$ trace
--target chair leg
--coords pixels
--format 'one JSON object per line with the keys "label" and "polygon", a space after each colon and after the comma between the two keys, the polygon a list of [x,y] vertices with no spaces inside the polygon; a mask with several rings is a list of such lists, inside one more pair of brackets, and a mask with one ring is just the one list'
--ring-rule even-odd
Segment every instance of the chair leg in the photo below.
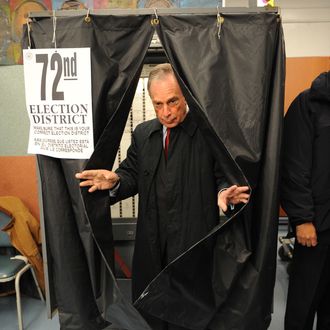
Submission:
{"label": "chair leg", "polygon": [[23,330],[23,322],[21,306],[20,284],[20,279],[23,273],[25,272],[32,267],[30,264],[26,264],[17,274],[15,280],[16,299],[17,308],[18,322],[19,330]]}
{"label": "chair leg", "polygon": [[33,276],[34,280],[34,281],[36,285],[40,298],[44,303],[45,301],[45,300],[42,292],[37,280],[34,269],[33,268],[32,266],[31,268],[31,272]]}

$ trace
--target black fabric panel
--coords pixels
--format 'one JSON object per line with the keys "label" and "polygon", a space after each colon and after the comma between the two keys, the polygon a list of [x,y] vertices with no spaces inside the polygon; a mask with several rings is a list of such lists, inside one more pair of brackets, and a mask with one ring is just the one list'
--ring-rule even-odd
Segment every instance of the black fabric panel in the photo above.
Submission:
{"label": "black fabric panel", "polygon": [[[74,173],[83,168],[84,161],[74,160],[62,160],[40,155],[38,155],[38,162],[41,180],[43,207],[46,236],[49,272],[51,287],[51,292],[55,297],[51,296],[52,300],[56,299],[59,312],[59,318],[62,329],[73,329],[73,325],[82,329],[103,329],[102,322],[95,297],[99,298],[103,293],[98,279],[100,272],[100,260],[92,237],[89,232],[88,223],[81,202],[79,185],[74,181]],[[87,260],[85,251],[89,251],[90,256]],[[95,284],[92,290],[92,283]],[[111,235],[111,225],[109,235]]]}
{"label": "black fabric panel", "polygon": [[[102,312],[109,321],[117,322],[117,327],[125,329],[150,329],[143,319],[130,303],[126,301],[117,286],[113,273],[113,243],[108,192],[98,192],[94,194],[88,194],[83,189],[82,194],[74,174],[86,168],[111,168],[113,164],[130,108],[146,52],[153,34],[153,30],[148,16],[123,17],[90,15],[92,22],[86,23],[83,17],[57,17],[56,28],[56,43],[58,48],[91,47],[92,99],[95,151],[88,162],[84,160],[57,159],[44,156],[38,156],[42,186],[43,206],[46,234],[51,301],[56,306],[54,295],[57,301],[61,330],[78,329],[82,330],[103,329],[109,324],[101,316]],[[31,22],[31,40],[33,48],[53,48],[53,18],[39,18]],[[22,44],[27,48],[28,40],[26,28]]]}
{"label": "black fabric panel", "polygon": [[[170,61],[175,69],[191,111],[231,182],[241,184],[248,184],[252,190],[250,202],[234,219],[216,227],[209,235],[172,263],[152,282],[135,304],[138,308],[172,323],[192,329],[267,329],[271,319],[273,290],[275,278],[278,207],[278,187],[279,156],[283,110],[284,70],[284,50],[281,24],[276,14],[259,14],[255,15],[224,15],[224,23],[221,28],[221,39],[217,37],[218,29],[215,16],[162,16],[157,31]],[[202,259],[196,269],[200,247],[215,237],[218,241],[213,256],[208,260]]]}
{"label": "black fabric panel", "polygon": [[[227,175],[230,183],[249,184],[252,190],[251,202],[244,208],[236,207],[233,220],[217,226],[203,239],[171,263],[151,283],[134,305],[140,309],[159,318],[189,329],[266,329],[270,321],[271,305],[275,274],[278,205],[277,191],[279,150],[283,110],[284,60],[283,39],[280,22],[275,14],[225,15],[219,41],[215,16],[162,16],[157,30],[170,61],[174,67],[193,116]],[[64,302],[59,308],[62,329],[96,329],[104,327],[95,306],[95,300],[101,312],[106,310],[106,318],[122,329],[150,329],[134,308],[126,302],[115,283],[111,269],[113,245],[109,217],[109,203],[107,191],[89,194],[83,189],[83,203],[78,187],[71,175],[84,167],[85,161],[58,160],[40,156],[39,161],[42,182],[46,232],[49,243],[48,250],[60,267],[63,254],[68,252],[67,265],[71,258],[79,258],[66,247],[68,239],[79,252],[81,261],[76,261],[84,272],[79,273],[82,278],[78,281],[70,275],[70,265],[64,272],[65,279],[58,281],[54,267],[56,296],[61,297],[73,285],[73,292],[81,294],[79,285],[86,284],[84,300],[76,300],[74,310]],[[128,17],[92,16],[92,23],[86,24],[82,17],[58,18],[56,36],[58,47],[92,47],[92,83],[95,150],[85,168],[107,168],[111,169],[125,124],[143,60],[153,32],[147,16]],[[51,17],[32,22],[32,41],[35,48],[52,47],[53,26]],[[54,223],[48,226],[47,222],[55,222],[58,216],[63,216],[63,226],[69,222],[74,224],[62,240],[59,232],[53,231]],[[215,239],[218,243],[210,259],[200,258],[203,246]]]}

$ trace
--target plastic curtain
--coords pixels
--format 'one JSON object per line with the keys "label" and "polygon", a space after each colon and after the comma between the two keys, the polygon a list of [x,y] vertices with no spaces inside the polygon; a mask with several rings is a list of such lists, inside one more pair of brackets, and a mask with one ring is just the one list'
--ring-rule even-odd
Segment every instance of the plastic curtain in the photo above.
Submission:
{"label": "plastic curtain", "polygon": [[[90,161],[59,160],[39,155],[48,252],[52,259],[51,273],[54,277],[62,329],[90,329],[98,323],[99,313],[96,308],[97,303],[100,312],[105,311],[106,319],[122,329],[136,330],[149,328],[135,309],[142,310],[164,320],[189,329],[266,329],[270,323],[273,291],[275,279],[278,206],[278,194],[277,190],[283,106],[284,76],[284,45],[280,19],[277,14],[252,14],[224,15],[220,25],[216,16],[204,15],[160,16],[156,29],[168,58],[175,70],[191,112],[231,182],[250,185],[252,193],[250,204],[236,211],[225,223],[221,223],[206,236],[171,263],[153,280],[133,306],[124,299],[115,283],[111,270],[113,245],[107,191],[89,194],[74,183],[73,173],[84,168],[111,168],[113,164],[145,55],[154,31],[149,16],[116,17],[112,16],[92,16],[91,23],[87,24],[82,17],[60,18],[57,23],[57,47],[91,47],[94,124],[96,146]],[[51,19],[39,19],[32,23],[32,39],[34,48],[51,47],[52,29]],[[216,242],[213,255],[197,263],[192,261],[202,255],[201,251],[211,240]],[[87,327],[86,315],[91,315],[93,325]],[[68,300],[68,288],[73,288]]]}

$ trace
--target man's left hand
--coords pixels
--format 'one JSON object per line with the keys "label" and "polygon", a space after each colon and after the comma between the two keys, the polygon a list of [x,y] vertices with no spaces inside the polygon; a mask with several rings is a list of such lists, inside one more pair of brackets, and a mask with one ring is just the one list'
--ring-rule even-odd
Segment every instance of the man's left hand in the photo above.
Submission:
{"label": "man's left hand", "polygon": [[249,187],[247,186],[240,186],[234,185],[230,187],[219,192],[218,197],[218,206],[223,210],[221,211],[226,212],[229,204],[235,205],[241,203],[247,203],[250,197],[249,191]]}

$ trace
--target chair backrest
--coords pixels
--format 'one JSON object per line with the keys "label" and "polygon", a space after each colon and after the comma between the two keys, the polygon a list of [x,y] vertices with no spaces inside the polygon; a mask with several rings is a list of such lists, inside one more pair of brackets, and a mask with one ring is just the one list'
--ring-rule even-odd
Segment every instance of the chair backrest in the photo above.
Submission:
{"label": "chair backrest", "polygon": [[0,212],[0,247],[11,247],[12,245],[9,238],[8,234],[2,231],[1,229],[7,225],[11,220],[10,216],[9,216],[5,213],[1,211]]}

